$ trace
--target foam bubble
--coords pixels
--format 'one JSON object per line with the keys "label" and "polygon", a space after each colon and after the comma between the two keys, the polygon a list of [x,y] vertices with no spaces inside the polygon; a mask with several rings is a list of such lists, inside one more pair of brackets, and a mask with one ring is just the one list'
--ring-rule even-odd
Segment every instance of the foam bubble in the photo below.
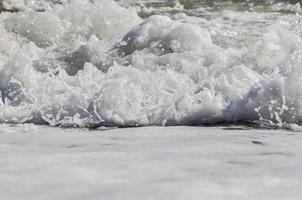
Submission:
{"label": "foam bubble", "polygon": [[246,121],[260,121],[282,126],[286,124],[300,124],[302,120],[301,100],[301,66],[302,60],[301,35],[301,16],[270,13],[251,13],[235,11],[211,12],[202,17],[171,13],[166,16],[154,15],[144,19],[138,17],[135,8],[121,7],[113,1],[100,0],[95,2],[87,1],[73,1],[60,4],[50,4],[52,9],[45,9],[42,13],[29,8],[17,13],[1,13],[0,18],[0,87],[1,91],[0,122],[20,123],[29,122],[68,126],[89,126],[112,125],[126,126],[149,125],[186,125]]}

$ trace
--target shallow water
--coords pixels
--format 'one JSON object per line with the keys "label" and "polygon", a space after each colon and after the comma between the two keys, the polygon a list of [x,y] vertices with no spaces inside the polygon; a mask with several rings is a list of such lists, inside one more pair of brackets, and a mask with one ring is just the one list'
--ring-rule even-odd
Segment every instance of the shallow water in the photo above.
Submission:
{"label": "shallow water", "polygon": [[1,91],[0,116],[0,123],[30,123],[69,126],[84,126],[95,127],[103,125],[118,126],[171,125],[192,125],[249,122],[281,127],[298,127],[302,122],[302,85],[302,21],[300,4],[295,1],[201,1],[194,0],[170,1],[145,1],[123,0],[115,2],[110,0],[80,1],[61,1],[5,0],[1,3],[4,8],[0,16],[0,87]]}

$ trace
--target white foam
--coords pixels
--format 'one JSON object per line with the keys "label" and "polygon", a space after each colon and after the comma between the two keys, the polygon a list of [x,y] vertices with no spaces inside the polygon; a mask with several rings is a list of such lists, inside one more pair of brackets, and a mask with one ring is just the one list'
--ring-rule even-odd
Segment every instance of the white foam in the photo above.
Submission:
{"label": "white foam", "polygon": [[152,16],[146,19],[139,18],[134,8],[122,8],[112,1],[99,0],[95,2],[85,1],[72,1],[68,3],[55,5],[41,13],[27,8],[23,12],[13,13],[4,13],[0,15],[0,86],[4,102],[0,106],[0,121],[7,122],[22,123],[26,121],[54,125],[97,126],[101,124],[129,126],[141,125],[198,124],[224,122],[260,120],[281,125],[288,123],[300,123],[302,119],[301,100],[301,33],[301,17],[297,15],[285,15],[273,13],[245,13],[232,11],[211,13],[207,16],[209,20],[203,18],[181,14],[166,16]]}

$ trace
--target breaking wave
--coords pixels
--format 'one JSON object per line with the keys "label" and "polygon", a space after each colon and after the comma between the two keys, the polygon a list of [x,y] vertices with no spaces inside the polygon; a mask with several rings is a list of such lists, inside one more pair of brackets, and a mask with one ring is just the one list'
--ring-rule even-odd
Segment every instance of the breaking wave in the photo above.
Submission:
{"label": "breaking wave", "polygon": [[1,12],[0,17],[0,86],[2,102],[0,100],[0,123],[23,123],[48,124],[52,126],[85,126],[92,127],[104,125],[123,126],[168,125],[193,125],[244,122],[261,122],[281,126],[288,124],[302,124],[302,22],[300,4],[272,4],[269,11],[243,11],[231,9],[210,9],[205,7],[187,8],[179,2],[172,6],[148,6],[121,1],[117,3],[111,0],[79,1],[53,1],[40,1],[40,4],[28,3],[33,1],[24,1],[18,5],[5,0],[2,6],[14,12]]}

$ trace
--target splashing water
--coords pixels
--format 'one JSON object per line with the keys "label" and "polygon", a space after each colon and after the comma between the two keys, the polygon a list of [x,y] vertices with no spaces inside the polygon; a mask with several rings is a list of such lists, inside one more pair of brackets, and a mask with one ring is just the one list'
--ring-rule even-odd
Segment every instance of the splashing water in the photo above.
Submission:
{"label": "splashing water", "polygon": [[280,126],[302,123],[302,21],[300,5],[281,2],[269,3],[257,1],[248,3],[227,1],[220,3],[201,1],[123,1],[100,0],[90,1],[12,1],[5,0],[1,4],[5,11],[0,14],[0,87],[1,92],[0,111],[0,123],[30,123],[69,126],[86,126],[93,127],[102,125],[125,126],[164,125],[192,125],[239,122],[257,122]]}

